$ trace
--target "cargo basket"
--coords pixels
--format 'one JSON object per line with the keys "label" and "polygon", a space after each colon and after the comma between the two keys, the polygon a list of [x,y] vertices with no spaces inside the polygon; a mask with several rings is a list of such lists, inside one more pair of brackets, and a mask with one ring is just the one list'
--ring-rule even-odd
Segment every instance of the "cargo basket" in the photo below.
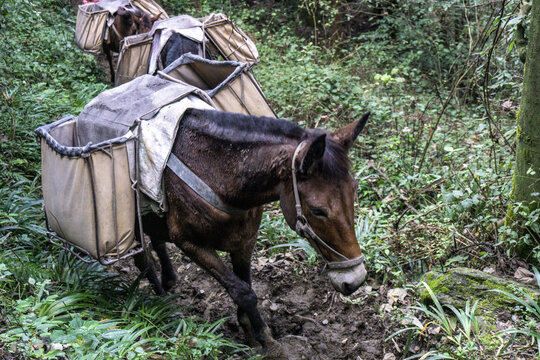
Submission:
{"label": "cargo basket", "polygon": [[[138,191],[135,183],[130,177],[128,157],[128,146],[136,146],[138,140],[129,132],[123,136],[94,144],[90,143],[80,147],[77,129],[77,117],[69,116],[50,124],[39,127],[35,132],[41,141],[42,171],[42,181],[45,215],[51,241],[73,252],[70,247],[75,248],[107,265],[116,261],[144,250],[144,240],[139,247],[136,240],[136,218],[138,214]],[[142,239],[140,231],[137,236]]]}
{"label": "cargo basket", "polygon": [[167,19],[169,15],[153,0],[102,0],[96,3],[91,3],[79,5],[76,22],[75,35],[76,43],[80,49],[86,52],[97,54],[101,53],[104,39],[107,37],[107,33],[114,20],[114,15],[120,7],[137,9],[149,14],[153,17],[159,15],[159,19]]}
{"label": "cargo basket", "polygon": [[163,20],[169,18],[168,14],[165,11],[156,1],[152,0],[129,0],[130,4],[135,7],[144,12],[149,14],[153,17],[159,14],[159,19]]}
{"label": "cargo basket", "polygon": [[252,41],[233,21],[223,14],[218,13],[199,19],[204,25],[203,30],[213,45],[223,57],[226,60],[238,61],[248,64],[250,67],[259,62],[259,55],[256,46]]}
{"label": "cargo basket", "polygon": [[89,4],[79,5],[78,10],[76,23],[75,36],[76,43],[80,49],[86,52],[97,54],[101,52],[104,36],[107,26],[107,22],[109,11],[103,8],[96,3],[87,3]]}
{"label": "cargo basket", "polygon": [[181,82],[198,87],[208,93],[217,108],[223,111],[259,116],[276,117],[275,113],[268,102],[258,82],[253,75],[249,72],[247,64],[234,61],[218,61],[210,60],[191,54],[185,54],[162,71],[157,73],[168,80]]}
{"label": "cargo basket", "polygon": [[123,39],[121,45],[121,50],[119,55],[115,78],[115,86],[121,85],[147,73],[151,54],[153,38],[147,33],[137,35],[129,36]]}

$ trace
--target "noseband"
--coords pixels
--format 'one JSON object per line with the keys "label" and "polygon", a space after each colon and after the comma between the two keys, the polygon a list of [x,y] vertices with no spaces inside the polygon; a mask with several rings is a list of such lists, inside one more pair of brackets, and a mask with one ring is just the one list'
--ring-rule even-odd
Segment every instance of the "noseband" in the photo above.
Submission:
{"label": "noseband", "polygon": [[[301,150],[307,145],[307,141],[303,141],[297,146],[292,159],[292,176],[293,188],[297,218],[295,231],[302,237],[306,238],[324,260],[330,269],[347,269],[362,264],[364,261],[364,255],[353,259],[350,259],[333,248],[329,245],[315,233],[302,211],[296,174],[296,159]],[[330,262],[321,254],[321,247],[326,249],[341,259],[344,259],[340,261]]]}

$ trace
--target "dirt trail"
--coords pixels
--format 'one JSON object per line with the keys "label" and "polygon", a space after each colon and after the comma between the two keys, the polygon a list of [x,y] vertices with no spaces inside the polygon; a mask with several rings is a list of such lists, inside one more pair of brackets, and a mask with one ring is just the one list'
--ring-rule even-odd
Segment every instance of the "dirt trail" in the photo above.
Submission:
{"label": "dirt trail", "polygon": [[[252,263],[253,275],[253,287],[259,299],[259,308],[265,320],[271,328],[274,336],[287,350],[291,360],[302,359],[325,360],[345,359],[362,360],[380,360],[384,358],[384,340],[391,332],[378,312],[381,302],[386,300],[385,287],[364,286],[347,298],[334,291],[325,274],[320,273],[320,266],[309,267],[296,259],[289,253],[275,255],[268,259],[265,255],[254,259]],[[180,294],[176,300],[186,316],[194,316],[208,322],[213,322],[225,317],[230,317],[219,330],[226,337],[240,343],[244,342],[243,333],[236,320],[236,307],[224,289],[208,274],[179,252],[171,249],[170,253],[180,279],[171,292]],[[116,268],[120,272],[138,273],[124,268]]]}

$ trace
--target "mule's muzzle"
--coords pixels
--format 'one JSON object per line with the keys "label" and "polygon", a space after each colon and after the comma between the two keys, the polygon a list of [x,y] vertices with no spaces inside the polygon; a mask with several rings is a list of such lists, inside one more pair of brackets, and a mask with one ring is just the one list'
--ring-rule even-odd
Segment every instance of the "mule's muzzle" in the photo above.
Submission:
{"label": "mule's muzzle", "polygon": [[364,264],[362,263],[353,267],[345,269],[335,269],[329,270],[328,274],[330,281],[336,290],[345,295],[349,295],[356,291],[366,279],[367,275],[367,272]]}

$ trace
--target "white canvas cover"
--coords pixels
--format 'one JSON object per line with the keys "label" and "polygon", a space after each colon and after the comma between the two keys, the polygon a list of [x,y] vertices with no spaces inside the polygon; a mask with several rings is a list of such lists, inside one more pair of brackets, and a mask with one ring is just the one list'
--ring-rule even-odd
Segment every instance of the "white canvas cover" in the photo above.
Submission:
{"label": "white canvas cover", "polygon": [[259,61],[259,55],[256,46],[248,36],[240,29],[236,25],[236,24],[224,14],[218,13],[199,19],[204,25],[204,31],[213,44],[219,51],[225,60],[229,60],[243,62],[252,66]]}
{"label": "white canvas cover", "polygon": [[248,70],[248,64],[232,61],[215,61],[206,59],[190,54],[186,54],[159,73],[167,79],[180,81],[197,87],[206,91],[213,101],[217,109],[224,111],[260,116],[276,117],[254,76]]}
{"label": "white canvas cover", "polygon": [[[182,15],[160,21],[155,22],[149,34],[154,39],[152,47],[148,73],[153,74],[158,70],[164,69],[161,63],[161,52],[169,39],[174,33],[180,34],[192,40],[202,44],[205,40],[204,32],[202,28],[203,24],[198,20],[188,15]],[[201,45],[199,54],[197,55],[203,56],[203,46]]]}
{"label": "white canvas cover", "polygon": [[[83,111],[78,117],[77,132],[82,144],[101,141],[127,133],[131,129],[135,131],[140,131],[139,155],[139,189],[162,208],[166,206],[161,182],[164,169],[174,141],[179,122],[187,108],[214,109],[212,100],[207,94],[194,86],[172,82],[149,75],[143,75],[123,85],[103,92],[86,105]],[[135,155],[129,150],[131,163],[134,163]],[[140,118],[140,128],[134,128]],[[134,179],[134,167],[131,167]]]}
{"label": "white canvas cover", "polygon": [[99,2],[95,3],[94,4],[107,11],[112,15],[121,7],[125,7],[125,6],[129,5],[129,0],[100,0]]}

